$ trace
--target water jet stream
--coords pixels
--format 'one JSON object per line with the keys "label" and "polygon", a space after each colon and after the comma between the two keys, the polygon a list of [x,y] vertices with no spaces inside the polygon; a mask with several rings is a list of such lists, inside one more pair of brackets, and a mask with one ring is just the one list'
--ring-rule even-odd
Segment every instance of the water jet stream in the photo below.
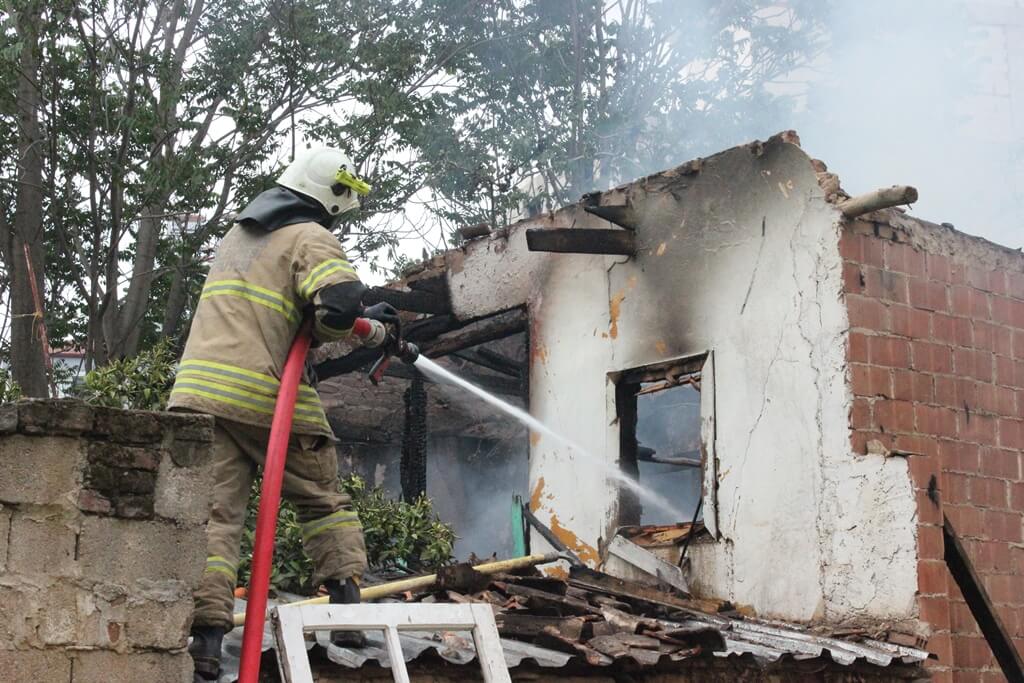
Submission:
{"label": "water jet stream", "polygon": [[686,519],[686,515],[675,507],[669,500],[658,494],[645,488],[617,468],[594,455],[576,443],[558,433],[525,411],[505,401],[458,376],[422,355],[415,362],[416,368],[433,379],[442,383],[460,387],[520,422],[531,430],[549,437],[579,453],[609,478],[638,496],[641,500],[652,504],[670,513],[680,521]]}

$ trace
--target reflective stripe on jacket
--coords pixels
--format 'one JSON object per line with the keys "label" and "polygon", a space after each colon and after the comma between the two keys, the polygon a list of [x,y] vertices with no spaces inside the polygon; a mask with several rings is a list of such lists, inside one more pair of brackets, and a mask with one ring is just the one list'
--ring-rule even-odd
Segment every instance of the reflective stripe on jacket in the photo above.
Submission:
{"label": "reflective stripe on jacket", "polygon": [[[314,223],[298,223],[269,232],[236,224],[221,241],[203,288],[169,402],[169,409],[190,409],[246,424],[270,427],[283,364],[304,313],[319,301],[319,292],[328,286],[359,279],[336,239],[326,228]],[[295,410],[293,431],[299,433],[333,435],[316,391],[303,381]],[[323,324],[318,313],[314,333],[321,341],[345,338],[351,330],[337,330]]]}

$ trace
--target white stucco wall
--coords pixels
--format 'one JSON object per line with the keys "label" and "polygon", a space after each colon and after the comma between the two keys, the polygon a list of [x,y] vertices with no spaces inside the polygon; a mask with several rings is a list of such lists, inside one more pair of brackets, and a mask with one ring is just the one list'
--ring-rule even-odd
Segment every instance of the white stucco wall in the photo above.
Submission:
{"label": "white stucco wall", "polygon": [[[733,149],[706,160],[698,173],[646,179],[606,197],[605,202],[628,201],[640,218],[636,258],[528,253],[525,247],[525,223],[514,227],[509,236],[471,243],[449,272],[453,304],[459,316],[477,316],[527,302],[531,315],[531,413],[608,464],[617,465],[619,445],[613,385],[608,373],[713,350],[715,356],[718,541],[692,547],[695,592],[752,606],[759,614],[794,620],[900,619],[914,616],[916,583],[915,503],[905,461],[854,455],[849,443],[848,412],[851,401],[846,374],[846,310],[841,293],[842,279],[836,211],[824,200],[808,158],[797,146],[774,139],[762,146]],[[548,438],[533,438],[530,465],[533,508],[588,559],[595,559],[599,546],[616,527],[617,495],[599,467]],[[546,225],[602,224],[579,210],[568,210],[545,219]]]}

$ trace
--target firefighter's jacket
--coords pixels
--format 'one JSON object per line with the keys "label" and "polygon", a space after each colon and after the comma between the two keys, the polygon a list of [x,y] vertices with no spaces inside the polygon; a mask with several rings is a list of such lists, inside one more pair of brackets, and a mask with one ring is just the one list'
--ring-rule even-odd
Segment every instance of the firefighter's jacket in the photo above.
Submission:
{"label": "firefighter's jacket", "polygon": [[[315,308],[323,288],[359,279],[337,240],[327,229],[312,221],[283,226],[270,232],[256,226],[235,224],[220,243],[203,289],[169,401],[169,409],[185,409],[206,413],[245,424],[270,427],[284,362],[305,312]],[[316,390],[304,379],[300,385],[292,432],[333,436]],[[318,314],[314,329],[316,338],[326,341],[348,337],[352,329],[331,329]]]}

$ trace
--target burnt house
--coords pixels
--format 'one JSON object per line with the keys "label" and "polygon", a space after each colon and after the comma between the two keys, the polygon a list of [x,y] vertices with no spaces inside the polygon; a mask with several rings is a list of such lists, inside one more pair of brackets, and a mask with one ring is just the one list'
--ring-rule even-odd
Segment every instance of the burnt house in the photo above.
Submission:
{"label": "burnt house", "polygon": [[[397,492],[427,491],[462,535],[494,541],[473,551],[506,555],[513,549],[504,533],[514,495],[520,495],[538,520],[585,563],[625,575],[608,549],[623,527],[682,524],[688,541],[666,543],[656,551],[671,562],[687,547],[689,591],[697,598],[725,600],[746,614],[818,628],[886,634],[892,642],[924,644],[936,656],[927,673],[939,680],[999,680],[998,660],[1017,659],[1024,639],[1024,259],[1020,252],[914,217],[898,207],[914,195],[905,188],[850,199],[824,164],[807,155],[792,132],[687,163],[471,239],[376,292],[408,313],[407,333],[426,353],[489,390],[521,405],[564,438],[526,431],[486,408],[398,367],[379,389],[355,374],[328,379],[321,384],[337,432],[342,463]],[[530,548],[549,549],[548,541],[533,531]],[[619,472],[655,496],[623,486]],[[985,592],[962,591],[965,575]],[[326,349],[317,360],[342,353]]]}

